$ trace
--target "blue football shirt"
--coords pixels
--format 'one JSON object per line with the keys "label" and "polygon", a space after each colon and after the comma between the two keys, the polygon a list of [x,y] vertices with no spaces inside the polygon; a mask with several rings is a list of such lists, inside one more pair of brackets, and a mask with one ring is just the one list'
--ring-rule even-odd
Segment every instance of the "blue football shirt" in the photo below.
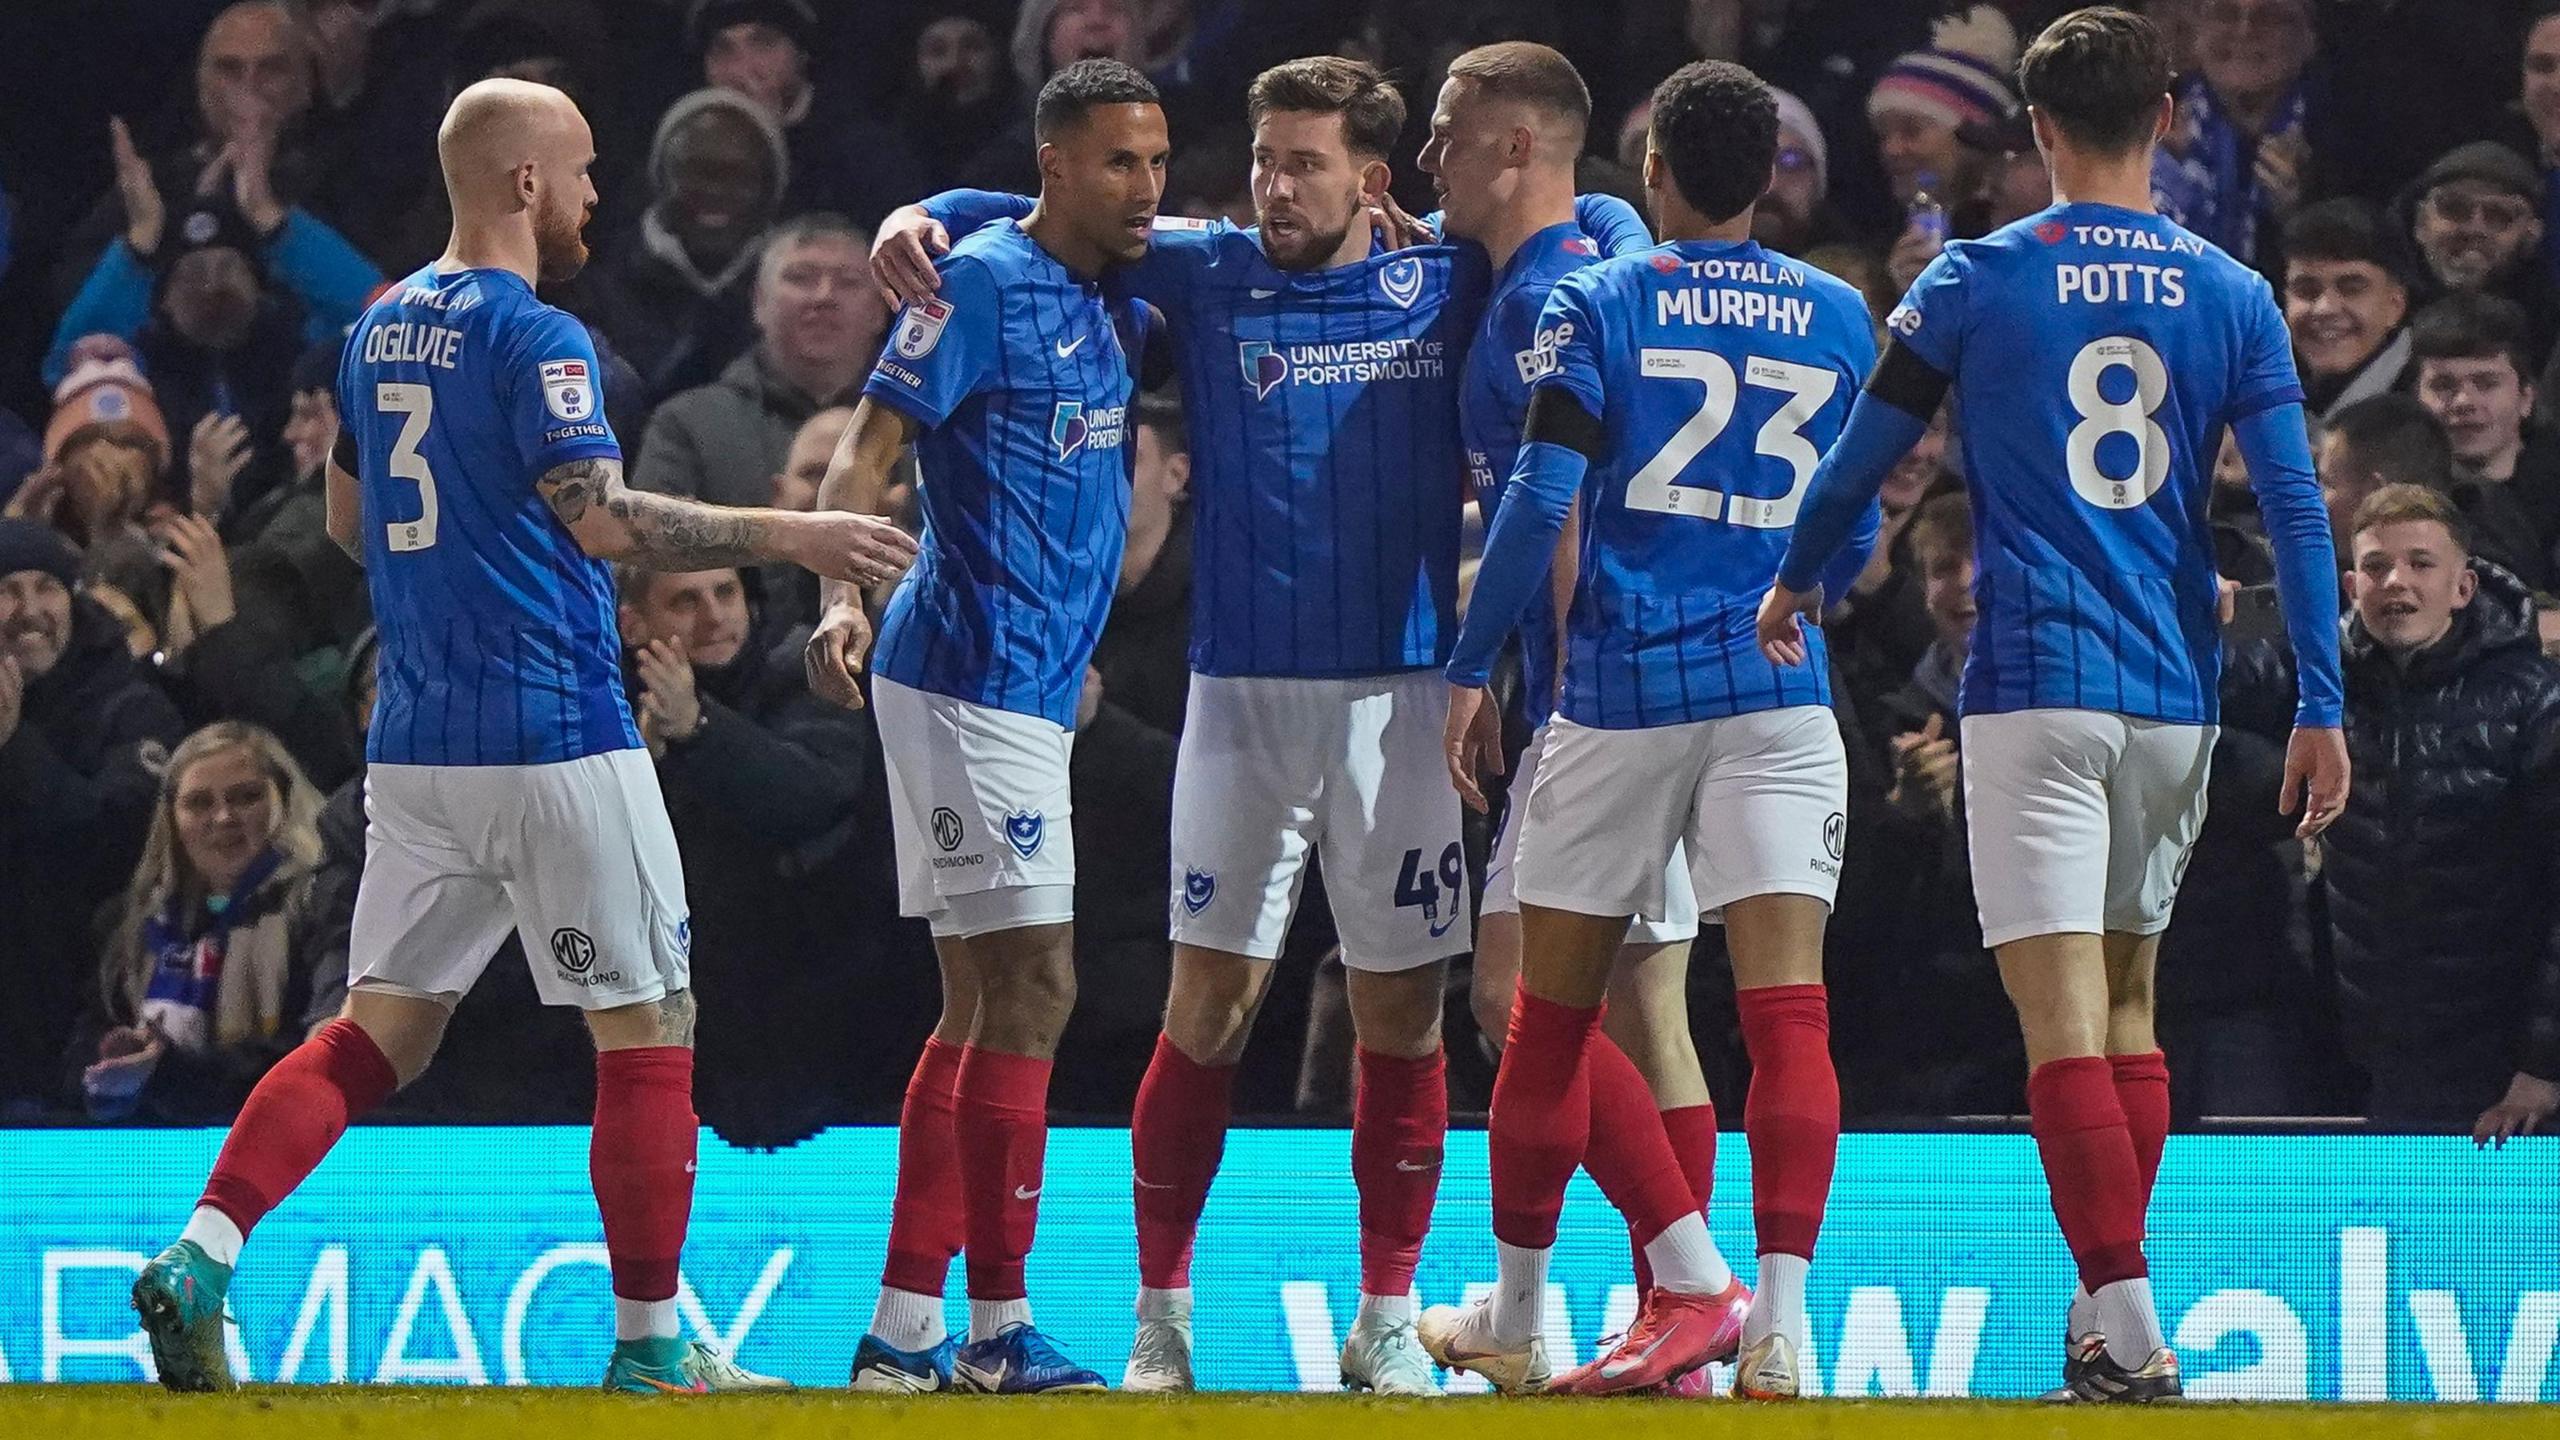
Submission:
{"label": "blue football shirt", "polygon": [[[1315,272],[1281,271],[1264,254],[1257,231],[1217,221],[1159,217],[1147,256],[1107,278],[1115,294],[1134,295],[1161,310],[1172,339],[1190,444],[1195,567],[1191,667],[1203,675],[1323,678],[1397,673],[1440,664],[1454,639],[1457,560],[1466,480],[1456,416],[1460,364],[1490,281],[1484,253],[1473,245],[1418,246]],[[923,208],[957,233],[990,216],[1025,213],[1024,198],[959,190],[930,198]]]}
{"label": "blue football shirt", "polygon": [[538,299],[524,278],[497,268],[438,272],[432,264],[390,288],[358,318],[345,343],[336,388],[341,425],[353,440],[362,502],[361,536],[379,643],[379,687],[366,755],[375,763],[434,765],[546,764],[640,746],[624,693],[613,581],[608,567],[585,555],[536,490],[537,479],[562,463],[621,455],[603,412],[597,356],[583,323]]}
{"label": "blue football shirt", "polygon": [[1562,387],[1604,425],[1606,453],[1593,461],[1581,491],[1580,573],[1569,616],[1560,712],[1579,725],[1638,729],[1784,707],[1830,701],[1819,636],[1810,666],[1779,669],[1759,653],[1756,612],[1784,554],[1798,507],[1823,453],[1838,435],[1876,354],[1869,314],[1858,292],[1832,276],[1748,242],[1680,241],[1582,268],[1557,280],[1538,324],[1537,387]]}
{"label": "blue football shirt", "polygon": [[[1540,229],[1521,244],[1494,279],[1484,315],[1467,354],[1459,392],[1461,432],[1468,472],[1486,526],[1491,527],[1516,462],[1532,381],[1553,366],[1553,332],[1540,332],[1540,319],[1556,281],[1601,259],[1601,245],[1573,221]],[[1551,593],[1541,588],[1521,618],[1521,707],[1531,729],[1543,724],[1553,711],[1556,696],[1557,622]]]}
{"label": "blue football shirt", "polygon": [[1144,322],[1133,306],[1113,307],[1098,285],[1081,280],[1010,219],[968,234],[940,262],[941,292],[901,312],[864,394],[906,412],[923,428],[917,444],[924,532],[919,559],[891,597],[881,624],[873,673],[915,688],[1073,726],[1083,679],[1118,579],[1129,505],[1129,456],[1124,447],[1133,376],[1120,326],[1141,346]]}
{"label": "blue football shirt", "polygon": [[2220,658],[2217,576],[2207,514],[2211,468],[2227,425],[2302,398],[2284,320],[2266,279],[2172,221],[2154,214],[2081,203],[2053,207],[1976,241],[1952,243],[1922,274],[1888,324],[1901,343],[1954,381],[1977,539],[1976,629],[1961,688],[1965,713],[2084,707],[2181,724],[2215,722]]}

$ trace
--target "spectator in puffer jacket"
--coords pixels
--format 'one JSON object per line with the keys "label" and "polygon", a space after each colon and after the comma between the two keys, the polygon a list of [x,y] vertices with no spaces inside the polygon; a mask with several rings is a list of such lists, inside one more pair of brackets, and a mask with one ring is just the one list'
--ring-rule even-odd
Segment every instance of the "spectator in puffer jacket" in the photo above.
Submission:
{"label": "spectator in puffer jacket", "polygon": [[2356,778],[2348,807],[2323,838],[2325,884],[2346,1051],[2372,1081],[2365,1113],[2378,1121],[2428,1130],[2469,1128],[2483,1142],[2535,1130],[2560,1109],[2560,831],[2560,666],[2540,653],[2532,603],[2510,574],[2472,559],[2465,518],[2442,493],[2408,485],[2378,490],[2360,509],[2345,650],[2346,727]]}
{"label": "spectator in puffer jacket", "polygon": [[59,534],[27,520],[0,518],[0,983],[7,985],[8,1003],[0,1006],[0,1112],[15,1104],[40,1105],[58,1092],[56,1062],[90,992],[94,971],[86,962],[89,918],[97,904],[128,878],[149,823],[159,783],[152,768],[184,734],[178,710],[128,651],[122,624],[88,596],[74,593],[80,557]]}

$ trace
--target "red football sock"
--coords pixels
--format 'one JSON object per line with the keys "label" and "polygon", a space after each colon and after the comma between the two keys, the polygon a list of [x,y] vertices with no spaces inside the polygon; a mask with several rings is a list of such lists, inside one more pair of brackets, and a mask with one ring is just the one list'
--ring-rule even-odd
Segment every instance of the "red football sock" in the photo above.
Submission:
{"label": "red football sock", "polygon": [[590,1152],[591,1178],[604,1228],[615,1296],[643,1302],[670,1299],[677,1293],[679,1259],[688,1226],[699,1125],[692,1104],[694,1052],[685,1046],[656,1046],[598,1052],[597,1092]]}
{"label": "red football sock", "polygon": [[229,1216],[244,1237],[316,1167],[351,1121],[370,1111],[398,1087],[394,1069],[370,1036],[350,1020],[338,1019],[326,1024],[266,1072],[253,1089],[230,1130],[199,1203]]}
{"label": "red football sock", "polygon": [[[1718,1137],[1716,1113],[1712,1102],[1660,1111],[1660,1119],[1690,1190],[1698,1214],[1703,1221],[1710,1216],[1714,1163]],[[1639,1238],[1637,1227],[1631,1224],[1628,1231],[1640,1299],[1654,1287],[1651,1266],[1645,1252],[1645,1239]]]}
{"label": "red football sock", "polygon": [[1746,1100],[1745,1127],[1752,1155],[1754,1213],[1758,1251],[1812,1258],[1833,1180],[1840,1123],[1839,1089],[1828,1043],[1827,990],[1819,984],[1760,987],[1736,992],[1741,1026],[1753,1073]]}
{"label": "red football sock", "polygon": [[965,1238],[964,1210],[958,1165],[955,1117],[957,1083],[963,1047],[929,1036],[905,1093],[900,1120],[897,1175],[883,1280],[889,1287],[919,1295],[942,1295],[950,1261],[960,1252]]}
{"label": "red football sock", "polygon": [[2108,1056],[2119,1104],[2124,1111],[2140,1171],[2145,1211],[2156,1182],[2171,1121],[2170,1079],[2163,1054],[2156,1050],[2143,1054]]}
{"label": "red football sock", "polygon": [[1601,1008],[1568,1007],[1535,995],[1522,986],[1516,993],[1506,1045],[1499,1065],[1487,1122],[1494,1230],[1499,1241],[1528,1249],[1553,1246],[1565,1190],[1574,1170],[1581,1165],[1592,1126],[1587,1048],[1598,1030]]}
{"label": "red football sock", "polygon": [[1429,1225],[1441,1171],[1448,1119],[1444,1053],[1437,1049],[1419,1060],[1397,1057],[1361,1048],[1357,1051],[1351,1163],[1359,1197],[1362,1291],[1366,1294],[1401,1297],[1412,1292],[1414,1273]]}
{"label": "red football sock", "polygon": [[1638,1250],[1696,1207],[1689,1183],[1663,1125],[1650,1090],[1634,1064],[1606,1034],[1595,1034],[1588,1044],[1589,1138],[1583,1162],[1595,1182],[1629,1222],[1632,1240]]}
{"label": "red football sock", "polygon": [[2049,1061],[2033,1070],[2027,1085],[2031,1122],[2048,1179],[2053,1207],[2086,1289],[2094,1295],[2105,1285],[2148,1275],[2142,1250],[2143,1218],[2140,1167],[2107,1061],[2096,1055]]}
{"label": "red football sock", "polygon": [[965,1049],[958,1078],[956,1124],[965,1216],[968,1293],[974,1300],[1012,1300],[1025,1298],[1024,1264],[1036,1232],[1046,1141],[1046,1095],[1052,1068],[1051,1061],[973,1047]]}
{"label": "red football sock", "polygon": [[1178,1289],[1189,1285],[1189,1268],[1199,1220],[1222,1157],[1237,1067],[1202,1065],[1186,1056],[1170,1039],[1160,1033],[1151,1062],[1139,1088],[1131,1120],[1134,1194],[1141,1284],[1152,1289]]}

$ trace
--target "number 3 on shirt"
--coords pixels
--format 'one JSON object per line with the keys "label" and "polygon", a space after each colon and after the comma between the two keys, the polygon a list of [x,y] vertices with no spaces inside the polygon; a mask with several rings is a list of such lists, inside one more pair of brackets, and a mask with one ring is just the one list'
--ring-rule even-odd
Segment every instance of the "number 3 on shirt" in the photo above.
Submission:
{"label": "number 3 on shirt", "polygon": [[[1749,528],[1780,529],[1790,527],[1821,455],[1800,430],[1835,395],[1841,376],[1833,370],[1748,356],[1742,376],[1716,351],[1647,348],[1640,352],[1641,375],[1701,383],[1706,391],[1700,407],[1628,482],[1624,503],[1630,509],[1719,520]],[[1676,482],[1693,460],[1720,437],[1731,422],[1743,383],[1780,391],[1789,397],[1761,428],[1756,438],[1755,453],[1786,461],[1794,473],[1788,492],[1775,499],[1762,499]]]}
{"label": "number 3 on shirt", "polygon": [[386,527],[388,548],[395,553],[423,550],[436,544],[439,510],[435,479],[428,463],[419,450],[433,413],[433,390],[425,384],[384,382],[377,385],[377,407],[381,413],[403,415],[403,422],[388,462],[392,477],[415,482],[420,490],[421,514],[415,521],[389,523]]}

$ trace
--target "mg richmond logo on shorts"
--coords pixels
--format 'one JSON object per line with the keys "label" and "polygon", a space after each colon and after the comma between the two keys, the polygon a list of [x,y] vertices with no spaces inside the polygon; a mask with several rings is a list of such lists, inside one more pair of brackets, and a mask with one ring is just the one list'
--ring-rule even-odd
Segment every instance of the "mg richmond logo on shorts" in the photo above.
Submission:
{"label": "mg richmond logo on shorts", "polygon": [[938,848],[946,853],[956,850],[963,839],[963,828],[961,818],[955,810],[949,807],[936,807],[931,814],[930,820],[932,836]]}
{"label": "mg richmond logo on shorts", "polygon": [[597,952],[592,940],[584,931],[571,927],[562,927],[553,931],[548,947],[556,965],[573,975],[584,975],[593,967]]}

